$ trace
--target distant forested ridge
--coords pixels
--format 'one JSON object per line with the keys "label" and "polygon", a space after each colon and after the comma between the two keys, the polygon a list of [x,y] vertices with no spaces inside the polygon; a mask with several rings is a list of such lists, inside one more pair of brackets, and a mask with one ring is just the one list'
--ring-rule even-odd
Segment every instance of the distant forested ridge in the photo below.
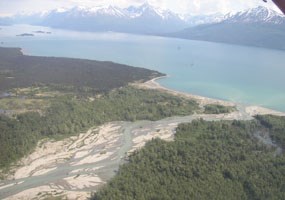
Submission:
{"label": "distant forested ridge", "polygon": [[104,62],[80,59],[65,58],[45,57],[27,56],[23,55],[20,49],[14,48],[0,48],[0,92],[3,92],[13,88],[23,88],[38,85],[40,86],[45,85],[56,86],[59,88],[70,88],[73,90],[83,90],[87,88],[92,88],[93,91],[98,92],[106,92],[126,85],[131,82],[140,81],[145,81],[162,75],[161,73],[146,69],[133,67],[125,65],[108,62]]}
{"label": "distant forested ridge", "polygon": [[253,24],[233,23],[220,22],[222,23],[200,25],[195,27],[191,27],[175,33],[166,34],[166,36],[179,38],[193,40],[199,40],[204,41],[224,43],[250,46],[283,50],[285,50],[285,26],[278,25],[272,24]]}
{"label": "distant forested ridge", "polygon": [[196,120],[191,123],[179,125],[174,142],[167,142],[159,139],[155,139],[147,143],[146,146],[129,157],[129,163],[122,166],[115,177],[104,187],[95,194],[92,199],[97,200],[108,200],[106,199],[119,200],[123,199],[128,200],[136,199],[139,200],[147,200],[154,199],[159,200],[212,199],[251,200],[284,199],[285,195],[285,156],[284,151],[285,139],[285,117],[267,116],[257,116],[257,120],[247,121],[229,121],[207,122],[203,120]]}

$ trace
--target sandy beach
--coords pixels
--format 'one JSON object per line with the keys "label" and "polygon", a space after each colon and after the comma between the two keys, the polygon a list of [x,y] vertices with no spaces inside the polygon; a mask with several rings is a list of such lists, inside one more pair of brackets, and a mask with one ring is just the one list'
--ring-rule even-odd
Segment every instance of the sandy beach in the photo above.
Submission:
{"label": "sandy beach", "polygon": [[185,98],[192,99],[196,100],[199,104],[202,107],[209,104],[217,104],[227,106],[243,106],[245,110],[245,112],[252,116],[259,115],[266,115],[271,114],[269,115],[285,116],[285,113],[266,108],[258,106],[254,106],[254,105],[250,106],[242,105],[235,102],[226,101],[222,100],[214,99],[197,95],[191,94],[189,93],[176,91],[162,86],[156,81],[163,78],[167,78],[167,76],[163,76],[165,77],[159,77],[143,83],[139,83],[131,84],[132,85],[139,88],[148,89],[153,89],[162,91],[176,96],[180,96]]}

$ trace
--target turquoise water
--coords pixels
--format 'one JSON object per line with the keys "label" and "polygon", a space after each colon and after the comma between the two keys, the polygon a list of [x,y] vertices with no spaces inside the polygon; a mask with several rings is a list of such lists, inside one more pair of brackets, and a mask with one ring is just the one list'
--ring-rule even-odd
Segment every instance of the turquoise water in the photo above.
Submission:
{"label": "turquoise water", "polygon": [[[285,51],[278,51],[274,50],[206,42],[147,36],[125,34],[108,32],[109,33],[81,33],[69,31],[56,30],[42,27],[22,26],[15,26],[11,27],[1,27],[0,34],[0,42],[4,42],[0,46],[21,47],[26,54],[46,56],[58,56],[82,58],[101,60],[107,60],[145,68],[154,69],[169,75],[169,78],[159,80],[159,83],[166,87],[199,95],[247,104],[259,105],[281,111],[285,111]],[[37,31],[38,30],[52,31],[52,35],[44,34],[35,34],[35,37],[16,37],[15,35],[27,32]]]}

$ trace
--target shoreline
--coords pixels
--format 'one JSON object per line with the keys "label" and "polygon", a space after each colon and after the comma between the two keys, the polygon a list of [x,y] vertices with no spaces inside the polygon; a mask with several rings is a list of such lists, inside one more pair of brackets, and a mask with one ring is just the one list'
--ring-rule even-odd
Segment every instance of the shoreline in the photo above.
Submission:
{"label": "shoreline", "polygon": [[[161,85],[157,82],[157,80],[170,77],[169,75],[167,75],[163,76],[157,77],[145,82],[141,83],[130,83],[130,85],[132,85],[136,86],[140,88],[151,89],[158,89],[158,90],[166,92],[176,96],[180,96],[196,100],[198,104],[202,107],[209,104],[216,104],[226,106],[231,106],[240,107],[246,110],[246,113],[250,114],[251,116],[260,115],[268,115],[285,116],[285,112],[272,109],[261,106],[251,104],[247,104],[235,102],[228,100],[217,99],[194,94],[188,92],[176,91],[178,90],[168,88]],[[21,53],[25,56],[33,56],[27,52],[26,49],[20,47],[19,49]],[[5,48],[19,48],[17,47],[2,47]],[[118,63],[114,62],[117,64],[121,64],[123,63]],[[46,57],[51,57],[49,56],[43,56]],[[74,58],[77,59],[82,59],[80,58]],[[97,61],[99,60],[95,60],[93,61]],[[130,66],[133,67],[135,66]]]}
{"label": "shoreline", "polygon": [[157,82],[157,80],[169,77],[168,75],[165,76],[157,77],[148,81],[143,83],[133,84],[131,84],[139,88],[146,89],[151,89],[158,90],[164,92],[166,92],[173,95],[182,97],[190,99],[196,100],[200,107],[211,104],[216,104],[226,106],[233,106],[242,110],[251,116],[260,115],[268,115],[285,116],[285,112],[278,111],[260,106],[252,105],[245,105],[241,103],[234,102],[223,100],[216,99],[193,94],[187,92],[183,92],[168,88],[161,85]]}

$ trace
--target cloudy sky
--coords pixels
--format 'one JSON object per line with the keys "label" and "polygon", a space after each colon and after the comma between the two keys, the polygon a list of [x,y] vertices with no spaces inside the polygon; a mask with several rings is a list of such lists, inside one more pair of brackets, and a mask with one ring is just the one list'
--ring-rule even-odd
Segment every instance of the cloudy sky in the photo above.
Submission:
{"label": "cloudy sky", "polygon": [[[148,3],[152,5],[157,7],[169,9],[178,13],[207,14],[219,12],[227,13],[227,12],[243,10],[244,9],[261,5],[269,7],[276,9],[276,8],[270,0],[267,4],[260,0],[148,0]],[[44,11],[61,7],[68,8],[76,6],[93,6],[110,5],[114,5],[120,7],[126,7],[130,5],[138,5],[142,4],[146,2],[146,0],[0,0],[0,15],[2,16],[9,15],[17,13],[24,12],[28,13],[38,11]]]}

